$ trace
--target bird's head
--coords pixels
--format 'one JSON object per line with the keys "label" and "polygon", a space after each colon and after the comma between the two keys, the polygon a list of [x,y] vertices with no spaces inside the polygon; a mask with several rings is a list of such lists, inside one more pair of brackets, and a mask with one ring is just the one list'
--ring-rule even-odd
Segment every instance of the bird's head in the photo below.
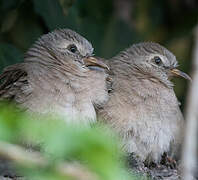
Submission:
{"label": "bird's head", "polygon": [[[91,100],[95,104],[99,104],[104,102],[107,98],[107,94],[105,80],[107,75],[105,71],[108,67],[102,60],[93,56],[93,48],[90,42],[83,37],[77,33],[71,30],[67,29],[59,29],[44,35],[32,46],[26,54],[25,59],[26,63],[27,62],[33,63],[36,70],[40,75],[40,79],[45,78],[49,79],[50,78],[54,80],[53,85],[54,86],[60,82],[66,84],[66,86],[72,89],[75,93],[80,94],[86,98]],[[31,69],[33,67],[31,64]]]}
{"label": "bird's head", "polygon": [[90,42],[83,37],[77,33],[69,29],[59,29],[44,35],[39,39],[27,53],[27,57],[35,56],[38,58],[39,55],[39,60],[42,61],[41,63],[47,62],[47,64],[59,65],[63,65],[68,67],[66,68],[71,68],[74,70],[83,71],[90,70],[94,70],[90,67],[94,66],[99,68],[94,69],[95,70],[109,69],[108,68],[108,67],[105,63],[98,59],[94,57],[93,56],[93,48]]}
{"label": "bird's head", "polygon": [[136,44],[132,46],[125,51],[123,51],[120,55],[129,68],[136,73],[142,77],[140,78],[150,78],[159,80],[159,81],[171,86],[170,78],[174,76],[179,76],[189,80],[191,80],[191,78],[185,73],[177,69],[178,65],[178,63],[175,56],[168,50],[162,46],[156,43],[147,42],[143,43]]}

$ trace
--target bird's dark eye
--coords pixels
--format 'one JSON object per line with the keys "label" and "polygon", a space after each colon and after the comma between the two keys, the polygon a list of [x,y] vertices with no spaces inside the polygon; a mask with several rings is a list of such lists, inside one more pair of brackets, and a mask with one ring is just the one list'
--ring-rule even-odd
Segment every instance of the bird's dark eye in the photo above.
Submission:
{"label": "bird's dark eye", "polygon": [[161,64],[162,61],[160,57],[156,56],[155,55],[154,60],[157,65]]}
{"label": "bird's dark eye", "polygon": [[76,46],[72,44],[73,45],[69,45],[68,48],[68,50],[72,52],[72,53],[76,53],[77,51],[77,47]]}

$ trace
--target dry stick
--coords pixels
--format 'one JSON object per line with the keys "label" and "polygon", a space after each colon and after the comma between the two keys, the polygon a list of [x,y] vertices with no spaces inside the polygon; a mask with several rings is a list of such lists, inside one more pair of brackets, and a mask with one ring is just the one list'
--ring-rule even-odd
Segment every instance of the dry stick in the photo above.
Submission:
{"label": "dry stick", "polygon": [[198,127],[198,25],[195,30],[195,45],[194,49],[193,66],[194,70],[193,71],[193,81],[189,91],[188,101],[186,115],[186,123],[187,121],[185,135],[183,152],[182,157],[182,164],[183,170],[182,179],[185,180],[189,180],[194,179],[193,174],[195,173],[196,167],[196,153],[197,139],[196,139]]}
{"label": "dry stick", "polygon": [[[10,143],[0,141],[0,158],[1,156],[21,165],[27,167],[35,167],[45,168],[49,166],[50,165],[48,161],[44,157],[43,158],[39,152],[30,152],[23,148],[17,145],[9,144]],[[54,166],[54,170],[59,174],[62,176],[68,177],[72,177],[73,179],[80,180],[96,180],[98,179],[96,175],[87,170],[87,169],[78,163],[60,163],[55,165]]]}

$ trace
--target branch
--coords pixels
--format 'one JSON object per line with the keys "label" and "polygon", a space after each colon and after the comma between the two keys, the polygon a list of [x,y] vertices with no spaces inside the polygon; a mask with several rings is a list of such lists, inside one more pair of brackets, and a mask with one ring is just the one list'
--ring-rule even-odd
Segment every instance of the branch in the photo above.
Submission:
{"label": "branch", "polygon": [[[32,152],[26,151],[28,150],[17,145],[9,144],[10,143],[0,141],[0,156],[1,156],[16,163],[26,167],[30,167],[37,166],[35,167],[45,168],[50,166],[50,164],[48,160],[41,156],[41,154],[37,152]],[[53,167],[56,172],[62,176],[68,177],[72,177],[73,179],[82,180],[98,180],[99,178],[93,173],[92,173],[87,169],[78,163],[60,163],[58,164],[57,164]]]}
{"label": "branch", "polygon": [[196,136],[197,138],[198,122],[198,25],[197,25],[195,33],[195,39],[194,54],[193,61],[194,65],[193,66],[194,68],[192,80],[193,78],[192,85],[190,88],[189,92],[187,109],[186,114],[186,128],[185,135],[183,152],[182,156],[182,160],[183,174],[182,179],[185,180],[189,180],[194,179],[193,176],[195,172],[196,168],[196,155],[197,157],[196,151],[197,141]]}

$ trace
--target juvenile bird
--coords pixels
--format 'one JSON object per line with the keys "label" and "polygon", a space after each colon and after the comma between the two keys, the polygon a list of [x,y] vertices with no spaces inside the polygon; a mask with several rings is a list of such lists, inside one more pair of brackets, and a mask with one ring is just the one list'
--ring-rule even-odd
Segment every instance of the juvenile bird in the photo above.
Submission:
{"label": "juvenile bird", "polygon": [[96,120],[96,114],[94,106],[99,106],[105,102],[108,99],[105,82],[106,75],[103,69],[108,69],[107,65],[101,61],[93,57],[93,47],[86,39],[70,29],[59,29],[42,36],[27,52],[24,58],[24,62],[6,67],[0,77],[1,82],[0,87],[0,99],[14,100],[21,107],[26,109],[30,112],[33,112],[43,114],[49,113],[56,114],[63,116],[69,121],[76,122],[79,120],[83,123],[87,124]]}
{"label": "juvenile bird", "polygon": [[119,133],[123,141],[124,147],[125,150],[130,153],[134,153],[139,156],[142,161],[159,163],[162,153],[167,152],[171,149],[177,150],[178,146],[181,144],[184,126],[184,120],[179,107],[179,103],[173,89],[173,83],[169,80],[173,76],[180,76],[190,80],[190,77],[186,74],[177,69],[178,64],[174,55],[169,51],[167,49],[156,43],[145,42],[134,45],[119,54],[108,61],[111,71],[112,88],[109,94],[110,98],[108,102],[100,109],[98,109],[98,115],[102,118],[104,122],[108,124]]}

